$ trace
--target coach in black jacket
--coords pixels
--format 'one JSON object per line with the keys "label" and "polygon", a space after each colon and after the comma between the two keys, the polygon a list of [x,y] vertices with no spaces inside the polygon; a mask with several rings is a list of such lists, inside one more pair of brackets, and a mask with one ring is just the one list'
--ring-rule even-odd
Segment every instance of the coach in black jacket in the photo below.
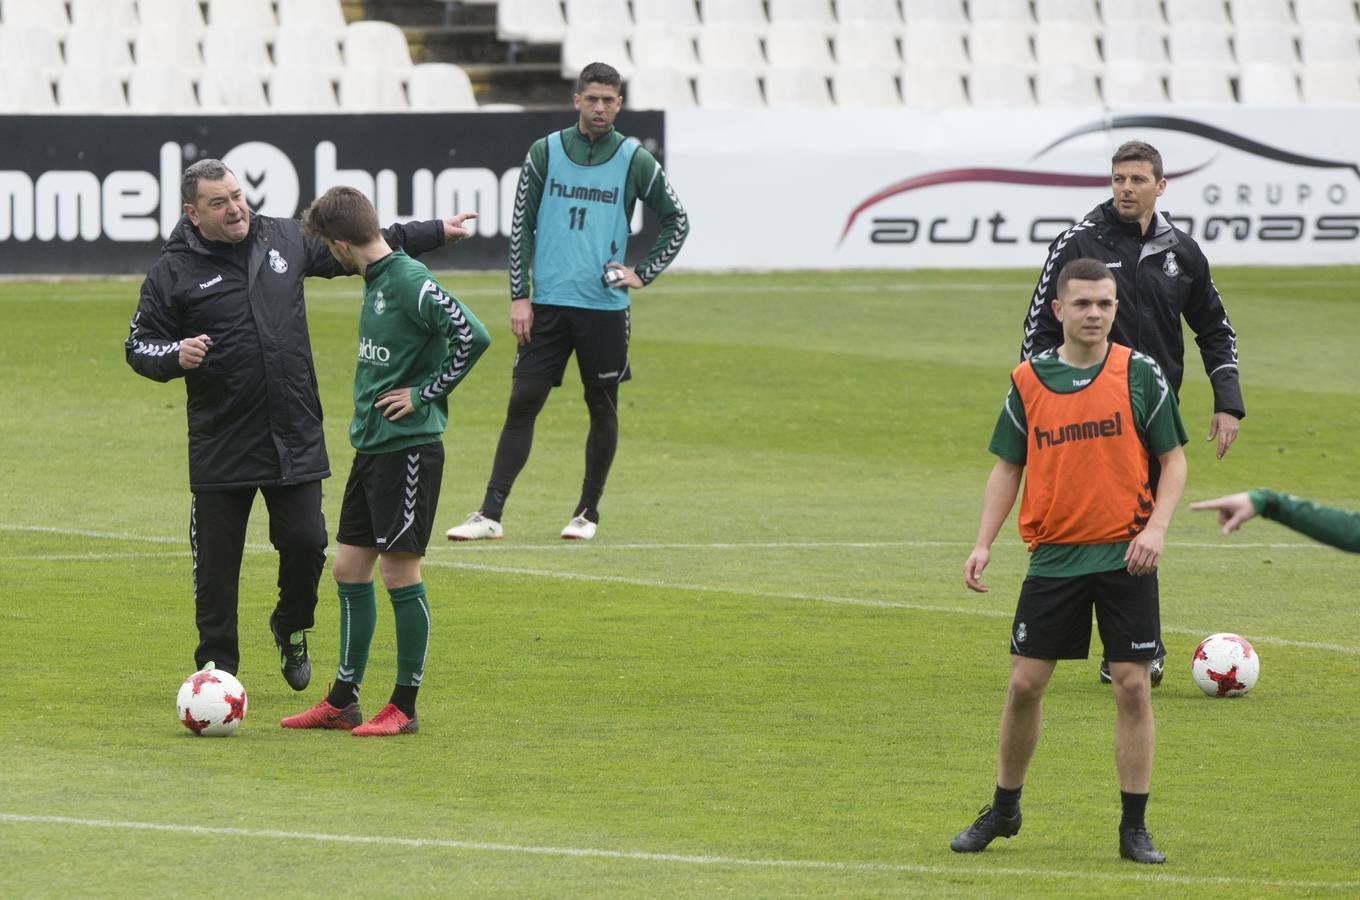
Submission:
{"label": "coach in black jacket", "polygon": [[1152,357],[1163,370],[1178,397],[1185,368],[1182,316],[1193,330],[1214,395],[1214,411],[1208,439],[1217,439],[1216,455],[1221,459],[1237,436],[1239,422],[1245,415],[1239,380],[1236,336],[1211,276],[1209,264],[1196,242],[1155,209],[1155,202],[1166,187],[1160,153],[1141,141],[1123,143],[1113,158],[1113,198],[1092,210],[1084,219],[1052,243],[1025,320],[1021,359],[1027,359],[1061,342],[1062,332],[1052,310],[1058,272],[1071,258],[1090,257],[1105,261],[1116,281],[1119,304],[1110,339]]}
{"label": "coach in black jacket", "polygon": [[[190,540],[194,563],[194,590],[199,641],[194,662],[200,669],[209,661],[234,675],[240,662],[237,629],[238,584],[247,523],[257,490],[263,493],[270,517],[270,540],[279,554],[278,601],[270,620],[285,678],[296,691],[306,688],[311,674],[304,632],[312,626],[327,537],[321,506],[321,480],[330,475],[304,301],[303,278],[347,275],[320,239],[304,236],[300,220],[251,215],[234,174],[218,160],[201,160],[184,171],[181,186],[185,212],[144,281],[124,352],[129,365],[143,376],[162,382],[183,376],[186,385],[191,492]],[[466,235],[465,215],[390,227],[385,233],[388,242],[414,256]]]}
{"label": "coach in black jacket", "polygon": [[[1145,354],[1158,363],[1178,398],[1184,374],[1184,341],[1181,321],[1183,316],[1193,330],[1214,394],[1214,408],[1207,439],[1217,441],[1216,454],[1220,460],[1235,440],[1245,411],[1240,388],[1236,336],[1211,276],[1207,260],[1195,241],[1154,208],[1166,185],[1160,152],[1140,140],[1122,144],[1112,157],[1112,196],[1052,243],[1026,317],[1020,358],[1028,359],[1061,343],[1062,331],[1052,309],[1058,274],[1067,261],[1084,256],[1104,261],[1116,280],[1118,307],[1109,339]],[[1151,683],[1157,686],[1163,676],[1165,652],[1162,648],[1151,666]],[[1150,460],[1149,482],[1154,491],[1159,472],[1155,459]],[[1110,681],[1108,662],[1101,660],[1100,680]]]}

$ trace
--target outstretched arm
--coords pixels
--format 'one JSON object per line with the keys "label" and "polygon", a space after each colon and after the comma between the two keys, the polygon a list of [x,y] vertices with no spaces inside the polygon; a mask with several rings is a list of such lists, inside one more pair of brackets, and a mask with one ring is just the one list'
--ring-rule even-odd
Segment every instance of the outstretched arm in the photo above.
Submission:
{"label": "outstretched arm", "polygon": [[1293,495],[1264,489],[1258,489],[1191,504],[1193,510],[1215,510],[1224,534],[1231,534],[1243,523],[1257,515],[1274,520],[1320,542],[1351,552],[1360,553],[1360,514],[1315,503]]}

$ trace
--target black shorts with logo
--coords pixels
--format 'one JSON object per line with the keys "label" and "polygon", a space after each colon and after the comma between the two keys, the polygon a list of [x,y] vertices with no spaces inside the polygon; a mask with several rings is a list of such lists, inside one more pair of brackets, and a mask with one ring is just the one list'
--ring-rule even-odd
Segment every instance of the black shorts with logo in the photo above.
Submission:
{"label": "black shorts with logo", "polygon": [[440,491],[444,462],[444,444],[436,442],[389,453],[376,454],[356,453],[345,489],[336,541],[353,546],[375,548],[380,552],[400,552],[424,555],[433,527]]}
{"label": "black shorts with logo", "polygon": [[1089,655],[1093,608],[1104,649],[1105,658],[1112,661],[1150,660],[1164,654],[1160,636],[1158,575],[1134,576],[1120,569],[1067,577],[1028,576],[1023,583],[1011,632],[1011,654],[1044,659],[1086,659]]}
{"label": "black shorts with logo", "polygon": [[582,383],[585,387],[619,383],[631,379],[629,355],[630,309],[604,310],[534,303],[530,343],[519,346],[514,363],[514,376],[550,380],[554,386],[560,386],[568,359],[574,350]]}

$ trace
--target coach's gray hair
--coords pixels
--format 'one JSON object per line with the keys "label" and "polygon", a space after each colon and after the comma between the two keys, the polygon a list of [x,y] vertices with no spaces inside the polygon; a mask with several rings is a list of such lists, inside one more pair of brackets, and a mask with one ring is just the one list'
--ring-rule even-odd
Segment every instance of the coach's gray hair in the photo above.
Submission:
{"label": "coach's gray hair", "polygon": [[192,205],[196,202],[198,184],[199,180],[220,181],[230,174],[235,175],[220,159],[204,159],[194,163],[184,170],[181,180],[181,194],[182,202]]}

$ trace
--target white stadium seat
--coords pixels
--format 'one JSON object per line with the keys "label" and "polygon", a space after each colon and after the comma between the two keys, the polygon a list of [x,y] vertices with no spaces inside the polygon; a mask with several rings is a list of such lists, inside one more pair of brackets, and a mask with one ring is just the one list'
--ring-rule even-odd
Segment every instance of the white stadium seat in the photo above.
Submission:
{"label": "white stadium seat", "polygon": [[1102,42],[1104,60],[1106,64],[1127,62],[1158,66],[1164,69],[1168,61],[1166,51],[1164,31],[1161,27],[1146,21],[1130,21],[1119,25],[1117,29],[1107,29]]}
{"label": "white stadium seat", "polygon": [[399,112],[410,108],[403,82],[403,73],[388,66],[346,66],[340,79],[338,96],[340,109],[351,112]]}
{"label": "white stadium seat", "polygon": [[1353,27],[1357,26],[1357,10],[1353,0],[1294,0],[1295,19],[1302,24],[1318,22],[1330,22]]}
{"label": "white stadium seat", "polygon": [[980,22],[1000,21],[1027,27],[1033,25],[1029,0],[969,0],[968,7],[969,16],[975,27]]}
{"label": "white stadium seat", "polygon": [[199,48],[199,42],[174,26],[157,24],[142,24],[134,40],[133,50],[134,62],[138,65],[171,65],[193,72],[201,71],[202,59]]}
{"label": "white stadium seat", "polygon": [[122,80],[110,77],[110,73],[99,68],[68,65],[60,74],[55,88],[58,106],[62,112],[84,114],[122,112],[127,109],[127,100]]}
{"label": "white stadium seat", "polygon": [[1173,27],[1188,23],[1207,23],[1225,25],[1229,24],[1226,8],[1221,0],[1164,0],[1165,13],[1168,24]]}
{"label": "white stadium seat", "polygon": [[104,68],[117,78],[126,79],[130,74],[133,67],[133,60],[130,44],[115,32],[112,36],[105,25],[74,23],[68,32],[64,44],[66,64],[71,65]]}
{"label": "white stadium seat", "polygon": [[768,23],[764,10],[763,0],[701,0],[700,5],[701,22],[706,27],[716,24],[738,24],[753,27],[763,32]]}
{"label": "white stadium seat", "polygon": [[128,105],[131,112],[155,114],[191,114],[200,111],[194,87],[194,79],[198,73],[166,65],[150,64],[135,66],[128,80]]}
{"label": "white stadium seat", "polygon": [[0,24],[0,64],[7,73],[30,68],[50,82],[57,78],[64,66],[61,43],[58,35],[40,26]]}
{"label": "white stadium seat", "polygon": [[768,107],[777,109],[828,108],[834,105],[830,92],[826,74],[803,66],[771,66],[764,74],[765,96]]}
{"label": "white stadium seat", "polygon": [[832,90],[838,108],[889,108],[900,107],[902,103],[896,77],[896,68],[879,65],[862,65],[853,64],[840,66],[832,75]]}
{"label": "white stadium seat", "polygon": [[968,74],[969,97],[972,105],[979,108],[1008,109],[1036,106],[1036,102],[1031,85],[1028,70],[1022,66],[1002,64],[985,63],[973,67]]}
{"label": "white stadium seat", "polygon": [[1221,64],[1199,64],[1191,62],[1184,64],[1173,64],[1168,74],[1168,95],[1171,102],[1177,104],[1219,104],[1236,102],[1228,70]]}
{"label": "white stadium seat", "polygon": [[1086,66],[1066,64],[1040,66],[1036,73],[1034,84],[1035,95],[1039,105],[1049,107],[1102,106],[1094,69]]}
{"label": "white stadium seat", "polygon": [[1236,25],[1232,38],[1237,62],[1241,65],[1258,63],[1295,66],[1298,62],[1292,33],[1276,25],[1257,22]]}
{"label": "white stadium seat", "polygon": [[29,25],[43,28],[63,38],[70,25],[65,0],[5,0],[0,10],[4,15],[0,17],[6,26],[21,25]]}
{"label": "white stadium seat", "polygon": [[1012,23],[995,20],[988,20],[974,25],[968,34],[969,57],[974,67],[981,65],[995,66],[1002,65],[1017,66],[1032,70],[1034,59],[1028,31],[1017,27]]}
{"label": "white stadium seat", "polygon": [[1036,0],[1035,5],[1036,17],[1040,23],[1055,21],[1070,21],[1097,27],[1101,22],[1094,0]]}
{"label": "white stadium seat", "polygon": [[1036,28],[1034,34],[1034,49],[1036,59],[1040,66],[1071,64],[1097,68],[1103,64],[1096,38],[1096,29],[1088,24],[1072,21],[1042,21]]}
{"label": "white stadium seat", "polygon": [[843,27],[849,23],[868,22],[887,29],[900,29],[903,23],[901,11],[896,0],[837,0],[835,5],[838,22]]}
{"label": "white stadium seat", "polygon": [[765,39],[766,58],[770,66],[803,66],[825,74],[836,67],[827,33],[818,26],[800,22],[776,22],[771,24]]}
{"label": "white stadium seat", "polygon": [[72,25],[92,26],[104,29],[106,34],[118,33],[126,40],[130,41],[138,28],[139,22],[135,0],[71,0],[70,15]]}
{"label": "white stadium seat", "polygon": [[700,107],[707,109],[752,109],[766,107],[756,70],[750,68],[715,65],[702,67],[695,79],[696,98]]}
{"label": "white stadium seat", "polygon": [[586,26],[607,30],[613,32],[628,32],[632,30],[634,22],[627,0],[565,0],[565,20],[569,30]]}
{"label": "white stadium seat", "polygon": [[56,100],[51,80],[36,68],[27,67],[9,68],[0,62],[0,113],[9,114],[15,113],[48,112],[56,109]]}
{"label": "white stadium seat", "polygon": [[701,26],[694,0],[632,0],[632,5],[635,27],[659,25],[684,33],[694,33]]}
{"label": "white stadium seat", "polygon": [[561,43],[566,31],[566,22],[558,0],[500,0],[496,7],[496,25],[498,38],[503,41],[529,43]]}
{"label": "white stadium seat", "polygon": [[834,38],[834,54],[839,66],[881,66],[895,69],[903,64],[896,32],[867,21],[858,20],[842,25]]}
{"label": "white stadium seat", "polygon": [[795,22],[815,26],[828,33],[835,30],[837,23],[830,0],[768,0],[769,19],[772,24]]}
{"label": "white stadium seat", "polygon": [[273,58],[276,67],[314,67],[333,80],[338,80],[344,67],[339,44],[324,27],[317,26],[281,25],[275,37]]}
{"label": "white stadium seat", "polygon": [[413,64],[408,43],[403,31],[393,23],[375,20],[366,20],[349,23],[342,44],[342,56],[347,68],[360,67],[376,67],[392,69],[404,75],[408,74]]}
{"label": "white stadium seat", "polygon": [[278,0],[278,26],[309,26],[325,30],[337,41],[342,40],[348,24],[340,0]]}
{"label": "white stadium seat", "polygon": [[626,80],[632,68],[623,31],[601,28],[596,25],[569,25],[561,47],[560,64],[560,73],[563,78],[574,81],[584,67],[594,62],[604,62],[614,66]]}
{"label": "white stadium seat", "polygon": [[937,67],[950,72],[962,71],[968,68],[969,60],[964,41],[964,33],[951,23],[929,20],[908,23],[902,39],[902,55],[905,67]]}
{"label": "white stadium seat", "polygon": [[1229,71],[1236,71],[1236,61],[1229,42],[1229,30],[1227,26],[1201,22],[1189,22],[1170,29],[1168,36],[1168,46],[1170,59],[1173,65],[1205,65],[1218,66]]}
{"label": "white stadium seat", "polygon": [[1360,104],[1360,67],[1353,65],[1318,64],[1304,67],[1301,74],[1301,93],[1304,104],[1316,105]]}
{"label": "white stadium seat", "polygon": [[1302,102],[1294,66],[1262,63],[1250,63],[1242,66],[1238,81],[1238,98],[1240,103],[1261,106],[1294,106]]}
{"label": "white stadium seat", "polygon": [[729,24],[705,25],[698,33],[696,40],[697,53],[702,68],[714,66],[746,68],[756,70],[765,69],[766,63],[761,44],[761,32],[748,25]]}
{"label": "white stadium seat", "polygon": [[338,109],[338,102],[333,82],[328,75],[310,66],[276,66],[268,81],[268,92],[271,109],[276,112],[304,113],[309,112],[333,112]]}
{"label": "white stadium seat", "polygon": [[242,72],[235,66],[223,67],[205,66],[198,83],[198,96],[202,111],[229,114],[255,114],[270,111],[262,80],[258,77]]}
{"label": "white stadium seat", "polygon": [[687,74],[680,69],[669,67],[651,67],[639,66],[625,85],[625,105],[631,109],[650,110],[687,109],[696,105],[693,89]]}
{"label": "white stadium seat", "polygon": [[1321,63],[1360,64],[1360,41],[1354,28],[1338,27],[1335,23],[1315,22],[1303,25],[1300,34],[1300,50],[1303,63],[1309,65]]}
{"label": "white stadium seat", "polygon": [[902,0],[903,16],[908,26],[920,21],[938,21],[951,23],[965,28],[969,20],[964,11],[962,0]]}
{"label": "white stadium seat", "polygon": [[966,107],[968,103],[962,73],[930,65],[914,66],[909,63],[899,73],[903,103],[908,107],[922,109],[933,109]]}
{"label": "white stadium seat", "polygon": [[1106,67],[1101,78],[1102,93],[1106,106],[1113,106],[1165,105],[1168,101],[1161,68],[1143,64],[1135,61],[1112,63]]}
{"label": "white stadium seat", "polygon": [[137,4],[140,23],[145,24],[154,24],[171,26],[177,29],[188,38],[196,39],[201,36],[206,27],[201,4],[196,0],[138,0]]}
{"label": "white stadium seat", "polygon": [[688,76],[696,73],[698,65],[693,34],[686,30],[673,28],[657,23],[650,22],[637,24],[629,40],[630,54],[636,72],[641,69],[658,70],[668,68],[677,70]]}
{"label": "white stadium seat", "polygon": [[1290,7],[1289,0],[1228,0],[1232,20],[1237,26],[1247,22],[1262,22],[1284,27],[1292,28],[1295,23]]}
{"label": "white stadium seat", "polygon": [[207,13],[206,20],[209,25],[219,25],[231,23],[243,23],[264,31],[271,40],[277,28],[277,21],[272,0],[207,0]]}
{"label": "white stadium seat", "polygon": [[[1164,27],[1166,23],[1162,15],[1160,4],[1146,0],[1100,0],[1101,19],[1106,26],[1122,25],[1126,23],[1135,22]],[[1107,41],[1109,36],[1107,31]]]}
{"label": "white stadium seat", "polygon": [[456,64],[435,62],[415,65],[411,71],[408,87],[408,97],[411,109],[418,111],[438,111],[443,112],[476,110],[478,105],[473,86],[465,70]]}
{"label": "white stadium seat", "polygon": [[207,26],[202,39],[203,62],[205,67],[239,66],[260,79],[266,76],[273,66],[268,46],[268,37],[265,32],[245,23],[231,22],[227,23],[213,23]]}

